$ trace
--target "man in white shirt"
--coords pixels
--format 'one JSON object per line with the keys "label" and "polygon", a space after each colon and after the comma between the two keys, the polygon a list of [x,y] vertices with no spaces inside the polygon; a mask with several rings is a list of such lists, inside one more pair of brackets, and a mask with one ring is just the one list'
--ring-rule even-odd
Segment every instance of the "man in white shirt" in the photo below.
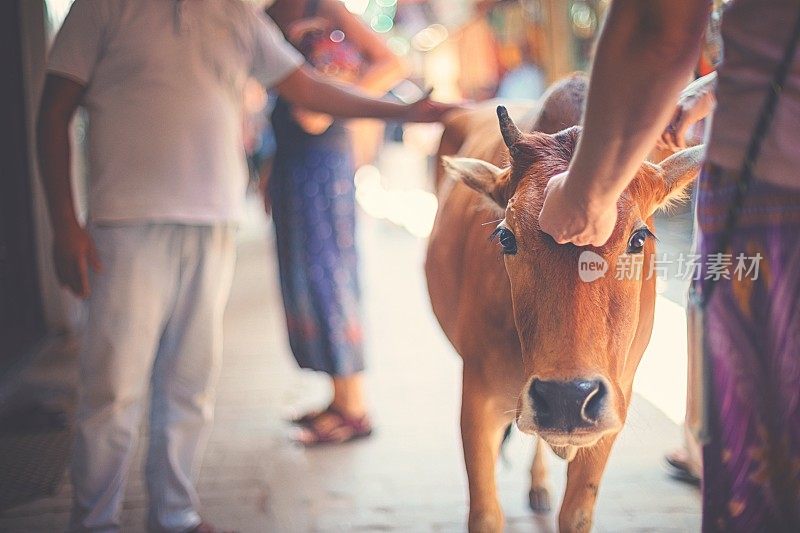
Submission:
{"label": "man in white shirt", "polygon": [[[147,393],[151,388],[150,435],[146,469],[149,504],[148,528],[157,531],[213,531],[200,517],[194,481],[213,413],[214,391],[221,358],[221,323],[234,265],[234,227],[244,200],[246,178],[241,122],[243,86],[251,75],[298,106],[338,116],[392,118],[414,121],[437,121],[448,107],[426,99],[407,105],[370,98],[351,88],[330,84],[314,74],[268,19],[240,0],[76,0],[52,47],[38,125],[39,157],[55,236],[54,253],[59,281],[88,302],[88,325],[80,359],[80,383],[72,477],[75,504],[70,527],[76,531],[118,531],[124,486]],[[82,228],[74,211],[70,175],[69,124],[79,105],[88,111],[89,184],[89,228]]]}

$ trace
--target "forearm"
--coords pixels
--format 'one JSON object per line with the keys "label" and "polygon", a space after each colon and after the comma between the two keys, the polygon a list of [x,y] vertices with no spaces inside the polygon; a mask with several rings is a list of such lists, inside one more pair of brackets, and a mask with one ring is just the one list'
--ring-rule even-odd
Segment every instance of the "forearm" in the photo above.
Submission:
{"label": "forearm", "polygon": [[634,0],[617,0],[613,4],[596,52],[588,96],[582,136],[572,162],[566,186],[592,201],[604,203],[615,201],[633,177],[670,118],[677,98],[699,54],[700,40],[707,15],[707,4],[701,1],[666,2]]}
{"label": "forearm", "polygon": [[408,74],[408,67],[397,57],[385,60],[371,64],[357,81],[355,85],[369,94],[374,95],[382,95],[392,88],[402,79]]}
{"label": "forearm", "polygon": [[324,113],[339,117],[350,118],[375,118],[394,119],[401,118],[407,110],[406,105],[372,97],[356,87],[329,81],[318,75],[310,67],[301,67],[293,73],[277,86],[279,93],[291,103],[313,111]]}
{"label": "forearm", "polygon": [[71,182],[71,160],[69,130],[69,117],[60,117],[49,114],[43,114],[38,123],[37,133],[39,164],[40,172],[46,195],[51,224],[56,233],[61,229],[78,225],[74,204]]}

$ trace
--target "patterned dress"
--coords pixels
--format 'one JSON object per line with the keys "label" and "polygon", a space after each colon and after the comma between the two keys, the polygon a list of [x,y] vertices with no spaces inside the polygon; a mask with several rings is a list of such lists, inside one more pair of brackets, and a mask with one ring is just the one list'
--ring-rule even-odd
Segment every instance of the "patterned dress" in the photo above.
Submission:
{"label": "patterned dress", "polygon": [[[721,278],[707,310],[707,332],[712,364],[714,410],[716,414],[711,441],[704,449],[704,499],[703,532],[800,532],[800,192],[755,180],[747,194],[730,246],[722,260],[730,263],[729,279]],[[706,264],[705,275],[712,274],[709,269],[736,186],[736,176],[709,165],[701,175],[698,196],[699,245]],[[737,269],[739,255],[745,258],[757,258],[747,263],[748,272]]]}
{"label": "patterned dress", "polygon": [[[364,370],[360,297],[355,239],[355,212],[354,167],[350,137],[343,124],[336,120],[323,134],[313,135],[305,132],[294,118],[290,104],[279,98],[271,117],[277,146],[269,187],[277,245],[281,288],[291,349],[300,367],[324,372],[333,376],[346,376]],[[298,42],[298,48],[319,72],[341,79],[353,79],[362,61],[358,51],[347,42],[343,33],[334,29],[309,32]]]}

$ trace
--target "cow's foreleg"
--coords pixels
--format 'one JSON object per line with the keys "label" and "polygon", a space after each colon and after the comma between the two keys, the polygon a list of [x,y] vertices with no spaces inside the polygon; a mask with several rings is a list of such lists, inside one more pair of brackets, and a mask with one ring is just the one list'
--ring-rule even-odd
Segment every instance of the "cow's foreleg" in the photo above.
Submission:
{"label": "cow's foreleg", "polygon": [[550,492],[548,478],[547,453],[547,446],[541,438],[537,438],[536,441],[534,458],[531,467],[531,486],[529,494],[529,503],[531,508],[534,512],[541,513],[547,512],[551,510],[551,505]]}
{"label": "cow's foreleg", "polygon": [[503,531],[503,516],[497,496],[495,477],[495,467],[503,432],[509,417],[503,414],[502,408],[489,392],[479,372],[470,372],[465,368],[462,394],[461,427],[463,448],[468,480],[470,501],[468,527],[470,533],[494,533]]}
{"label": "cow's foreleg", "polygon": [[590,531],[592,526],[594,508],[602,475],[608,460],[615,436],[610,436],[602,439],[592,447],[579,449],[575,457],[568,466],[566,491],[559,515],[559,533],[585,533]]}

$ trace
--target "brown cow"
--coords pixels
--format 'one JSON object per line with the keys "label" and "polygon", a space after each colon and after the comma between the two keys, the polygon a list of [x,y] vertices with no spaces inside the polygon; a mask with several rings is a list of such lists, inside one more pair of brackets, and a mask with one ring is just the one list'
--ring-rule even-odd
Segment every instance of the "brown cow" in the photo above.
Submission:
{"label": "brown cow", "polygon": [[[647,275],[617,280],[614,269],[620,256],[629,261],[639,255],[646,267],[654,252],[652,213],[680,197],[698,173],[702,149],[691,147],[657,164],[645,163],[618,202],[618,222],[610,240],[600,248],[557,244],[539,229],[538,219],[548,178],[567,169],[579,135],[579,126],[555,131],[578,122],[581,105],[570,95],[585,93],[585,79],[575,76],[550,91],[525,119],[530,133],[519,131],[503,106],[497,108],[501,133],[477,110],[474,129],[468,115],[456,119],[457,132],[444,132],[452,150],[461,131],[465,132],[458,155],[471,157],[443,158],[447,172],[458,181],[440,192],[440,207],[429,243],[426,272],[433,309],[446,335],[463,359],[461,427],[470,498],[469,531],[501,531],[504,519],[496,494],[494,471],[504,429],[514,420],[521,431],[540,436],[531,472],[530,503],[535,512],[550,509],[543,449],[544,442],[569,463],[566,490],[559,516],[560,531],[590,531],[600,479],[616,436],[624,423],[631,398],[634,373],[651,336],[655,299],[655,278]],[[578,263],[587,257],[608,265],[608,273],[591,282],[581,281]],[[495,243],[487,239],[494,227]]]}

